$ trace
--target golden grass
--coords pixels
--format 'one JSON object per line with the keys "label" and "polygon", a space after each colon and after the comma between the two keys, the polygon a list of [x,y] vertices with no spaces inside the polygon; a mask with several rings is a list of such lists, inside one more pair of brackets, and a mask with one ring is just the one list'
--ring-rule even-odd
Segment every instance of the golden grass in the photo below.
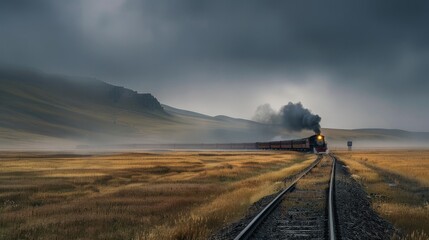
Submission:
{"label": "golden grass", "polygon": [[351,157],[354,159],[361,160],[367,162],[376,166],[385,168],[391,172],[401,175],[405,178],[414,180],[427,187],[429,187],[429,179],[428,175],[429,163],[429,151],[409,150],[411,151],[383,151],[355,152],[351,155],[346,152],[342,152],[347,156]]}
{"label": "golden grass", "polygon": [[428,190],[429,184],[429,151],[419,150],[413,150],[411,151],[369,151],[337,152],[336,154],[347,164],[356,180],[365,186],[366,190],[372,197],[373,208],[380,214],[391,222],[397,227],[403,230],[405,234],[404,239],[428,239],[429,233],[429,194]]}
{"label": "golden grass", "polygon": [[134,153],[84,156],[61,154],[2,152],[0,156],[0,239],[134,239],[204,239],[222,226],[243,216],[250,205],[263,197],[276,191],[283,186],[282,179],[304,169],[316,157],[312,155],[284,152],[194,152]]}

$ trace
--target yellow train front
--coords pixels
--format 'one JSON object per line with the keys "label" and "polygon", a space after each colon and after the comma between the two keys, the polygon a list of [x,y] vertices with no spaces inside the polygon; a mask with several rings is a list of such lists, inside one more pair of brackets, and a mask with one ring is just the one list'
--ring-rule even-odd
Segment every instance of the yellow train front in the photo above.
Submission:
{"label": "yellow train front", "polygon": [[307,138],[292,140],[279,141],[265,142],[257,142],[255,147],[258,149],[262,149],[283,150],[288,150],[306,152],[323,153],[327,152],[327,146],[324,135],[318,134]]}

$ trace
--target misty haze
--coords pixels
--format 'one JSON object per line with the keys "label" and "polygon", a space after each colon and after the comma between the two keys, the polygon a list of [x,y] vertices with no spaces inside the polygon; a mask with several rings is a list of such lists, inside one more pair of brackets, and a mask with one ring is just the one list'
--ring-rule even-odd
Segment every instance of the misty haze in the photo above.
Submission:
{"label": "misty haze", "polygon": [[429,108],[429,36],[427,32],[429,5],[427,1],[372,0],[288,1],[124,0],[57,0],[23,1],[3,0],[0,6],[0,239],[371,239],[414,240],[429,239]]}

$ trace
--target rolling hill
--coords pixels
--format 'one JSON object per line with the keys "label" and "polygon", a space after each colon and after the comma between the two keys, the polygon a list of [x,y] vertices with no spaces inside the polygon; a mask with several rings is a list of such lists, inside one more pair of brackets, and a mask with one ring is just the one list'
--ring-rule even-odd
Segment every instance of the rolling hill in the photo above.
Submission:
{"label": "rolling hill", "polygon": [[[314,133],[307,131],[296,133],[286,131],[279,126],[271,126],[244,119],[233,118],[226,116],[210,116],[161,104],[155,97],[148,93],[141,93],[122,87],[109,84],[95,79],[47,74],[42,72],[18,69],[0,69],[0,149],[21,148],[72,148],[80,144],[100,145],[115,144],[162,143],[203,143],[268,141],[275,139],[288,139],[306,137]],[[353,140],[358,147],[392,145],[391,144],[428,146],[429,133],[416,133],[399,130],[377,129],[359,129],[353,130],[331,129],[321,129],[332,146],[343,146],[347,140]]]}
{"label": "rolling hill", "polygon": [[258,131],[268,128],[261,124],[245,120],[222,117],[212,117],[175,108],[160,104],[156,98],[148,93],[142,94],[123,87],[116,86],[94,79],[55,75],[47,74],[35,71],[10,69],[0,69],[0,143],[2,148],[25,146],[39,147],[56,145],[67,147],[82,143],[112,144],[117,143],[206,142],[231,141],[243,141],[258,135],[267,137],[270,131]]}

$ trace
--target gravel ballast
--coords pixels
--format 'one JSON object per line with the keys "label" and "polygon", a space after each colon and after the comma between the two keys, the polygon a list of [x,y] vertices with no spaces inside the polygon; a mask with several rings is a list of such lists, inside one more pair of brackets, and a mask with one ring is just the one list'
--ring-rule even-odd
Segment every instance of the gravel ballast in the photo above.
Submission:
{"label": "gravel ballast", "polygon": [[371,207],[371,203],[370,198],[362,188],[362,186],[352,178],[350,173],[341,161],[337,161],[336,178],[336,195],[335,199],[337,216],[337,234],[339,235],[339,239],[390,239],[395,230],[392,224],[391,224],[377,214]]}
{"label": "gravel ballast", "polygon": [[[354,180],[348,170],[341,161],[337,161],[336,172],[335,186],[336,194],[335,201],[336,207],[337,239],[390,239],[395,231],[394,226],[378,215],[371,207],[371,202],[369,197],[360,184]],[[250,207],[245,217],[234,223],[228,225],[209,238],[213,240],[217,240],[234,239],[247,224],[278,194],[276,193],[263,198]],[[323,238],[327,236],[325,234],[316,238]],[[301,239],[308,239],[304,237]]]}

